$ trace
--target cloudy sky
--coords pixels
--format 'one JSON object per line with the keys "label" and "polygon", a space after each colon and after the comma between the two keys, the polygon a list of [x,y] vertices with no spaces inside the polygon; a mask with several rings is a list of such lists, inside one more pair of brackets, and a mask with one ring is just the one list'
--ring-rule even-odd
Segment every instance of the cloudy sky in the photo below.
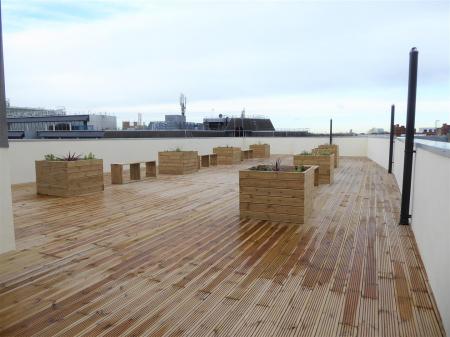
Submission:
{"label": "cloudy sky", "polygon": [[164,114],[179,112],[178,97],[181,91],[188,96],[188,121],[201,121],[203,117],[222,114],[237,115],[244,108],[248,114],[269,116],[277,128],[308,128],[313,131],[325,131],[332,116],[336,131],[366,131],[372,127],[388,128],[390,105],[397,104],[397,122],[404,124],[406,106],[409,50],[415,45],[419,50],[419,71],[416,127],[434,126],[436,120],[450,122],[450,1],[301,1],[277,0],[189,1],[163,0],[159,1],[91,0],[3,0],[4,47],[7,96],[12,105],[51,107],[65,106],[69,113],[104,112],[116,115],[119,120],[136,120],[140,111],[145,121],[164,119]]}

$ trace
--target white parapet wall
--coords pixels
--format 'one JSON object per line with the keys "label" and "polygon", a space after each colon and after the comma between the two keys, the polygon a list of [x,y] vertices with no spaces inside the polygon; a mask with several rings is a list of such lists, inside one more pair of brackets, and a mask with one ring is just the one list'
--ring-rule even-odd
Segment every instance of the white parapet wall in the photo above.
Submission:
{"label": "white parapet wall", "polygon": [[7,251],[15,249],[14,229],[12,207],[10,172],[10,167],[8,164],[8,148],[0,148],[0,254]]}
{"label": "white parapet wall", "polygon": [[378,164],[386,169],[388,169],[389,140],[389,136],[374,136],[368,137],[367,148],[367,157]]}
{"label": "white parapet wall", "polygon": [[426,269],[429,281],[442,317],[445,330],[450,333],[450,247],[449,243],[450,235],[450,145],[447,151],[439,150],[435,147],[431,147],[421,143],[416,143],[412,188],[411,217],[411,224],[422,259]]}
{"label": "white parapet wall", "polygon": [[[439,309],[446,332],[450,332],[450,250],[449,246],[450,230],[450,143],[446,143],[422,140],[416,140],[413,164],[410,211],[411,217],[411,226],[414,233],[418,248],[426,270],[429,283],[433,291],[436,302]],[[387,169],[388,165],[389,137],[368,137],[367,156],[371,159]],[[405,144],[403,138],[399,138],[394,141],[393,162],[393,173],[400,190],[402,189]]]}
{"label": "white parapet wall", "polygon": [[[329,139],[325,137],[273,137],[257,138],[213,137],[211,138],[168,138],[146,139],[111,139],[89,140],[10,140],[10,165],[14,168],[11,173],[12,184],[31,182],[35,181],[35,169],[34,164],[35,160],[42,160],[46,154],[50,153],[61,156],[69,152],[80,154],[87,154],[91,152],[104,161],[104,172],[109,172],[111,163],[153,160],[157,160],[159,151],[178,149],[198,151],[200,155],[211,153],[214,146],[237,146],[247,150],[249,145],[260,142],[270,144],[272,154],[296,154],[302,151],[309,150],[321,144],[327,143]],[[332,141],[340,146],[340,155],[345,156],[367,156],[367,137],[336,137]]]}

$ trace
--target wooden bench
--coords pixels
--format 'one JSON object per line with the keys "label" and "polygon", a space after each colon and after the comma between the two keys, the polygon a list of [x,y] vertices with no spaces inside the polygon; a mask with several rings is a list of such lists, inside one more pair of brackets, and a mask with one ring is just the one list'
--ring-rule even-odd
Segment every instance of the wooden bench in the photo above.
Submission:
{"label": "wooden bench", "polygon": [[201,159],[201,167],[209,167],[210,165],[210,155],[202,155],[198,157],[202,158]]}
{"label": "wooden bench", "polygon": [[129,164],[130,181],[136,181],[141,180],[141,164],[145,164],[145,178],[153,177],[157,177],[156,168],[156,161],[147,161],[143,162],[121,163],[115,163],[111,164],[111,184],[124,184],[123,171],[123,167]]}

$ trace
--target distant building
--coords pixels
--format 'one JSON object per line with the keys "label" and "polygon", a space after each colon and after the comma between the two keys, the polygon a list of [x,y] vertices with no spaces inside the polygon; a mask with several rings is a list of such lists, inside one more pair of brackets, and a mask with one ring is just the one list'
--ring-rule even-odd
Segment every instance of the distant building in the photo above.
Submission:
{"label": "distant building", "polygon": [[206,130],[233,131],[237,135],[241,135],[245,131],[276,131],[270,119],[262,116],[254,116],[248,117],[244,116],[238,117],[232,117],[224,116],[221,114],[216,118],[204,118],[203,123]]}
{"label": "distant building", "polygon": [[64,108],[56,109],[33,108],[29,107],[20,107],[10,106],[8,99],[6,102],[6,110],[7,118],[30,117],[58,116],[65,115],[67,114]]}
{"label": "distant building", "polygon": [[372,129],[368,130],[368,134],[384,134],[386,133],[384,129],[382,128],[370,128]]}
{"label": "distant building", "polygon": [[136,121],[132,122],[128,121],[122,121],[122,130],[137,130],[145,128],[143,127],[145,126],[141,124],[141,125],[137,122]]}
{"label": "distant building", "polygon": [[80,136],[76,138],[82,137],[82,131],[95,131],[116,130],[116,116],[90,114],[82,115],[67,115],[64,109],[57,109],[53,110],[40,108],[18,107],[11,107],[8,102],[7,109],[7,119],[9,135],[10,138],[41,138],[49,132],[73,131],[77,131]]}
{"label": "distant building", "polygon": [[400,126],[399,124],[396,124],[394,127],[394,132],[395,136],[400,137],[400,136],[405,134],[406,133],[406,129],[404,125]]}
{"label": "distant building", "polygon": [[204,128],[203,123],[188,122],[186,120],[186,116],[181,114],[182,115],[165,115],[165,121],[154,121],[149,123],[147,129],[152,130],[203,130]]}
{"label": "distant building", "polygon": [[443,123],[441,127],[436,129],[436,134],[441,136],[445,136],[450,134],[450,125],[446,124],[448,123]]}

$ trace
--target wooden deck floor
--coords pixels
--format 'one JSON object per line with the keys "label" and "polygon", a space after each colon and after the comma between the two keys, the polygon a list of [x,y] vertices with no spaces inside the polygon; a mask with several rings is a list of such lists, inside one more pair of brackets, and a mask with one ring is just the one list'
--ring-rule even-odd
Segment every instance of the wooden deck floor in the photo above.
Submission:
{"label": "wooden deck floor", "polygon": [[66,198],[36,197],[32,184],[14,187],[14,208],[18,251],[0,255],[0,336],[141,336],[406,336],[443,336],[443,329],[410,228],[397,225],[400,192],[386,171],[367,159],[342,159],[334,184],[317,187],[313,214],[305,225],[290,225],[260,221],[238,221],[238,168],[250,166],[248,162],[241,166],[209,168],[194,174],[176,177],[162,176],[155,180],[106,187],[104,193],[81,197]]}

